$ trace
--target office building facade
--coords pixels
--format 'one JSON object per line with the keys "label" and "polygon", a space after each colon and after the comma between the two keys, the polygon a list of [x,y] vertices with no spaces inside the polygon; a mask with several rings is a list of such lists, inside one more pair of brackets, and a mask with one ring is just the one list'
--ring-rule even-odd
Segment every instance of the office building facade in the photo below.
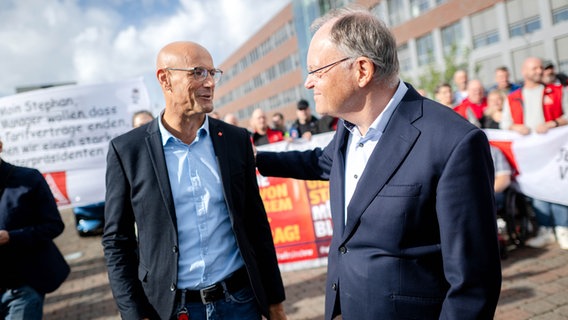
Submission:
{"label": "office building facade", "polygon": [[457,49],[456,62],[465,62],[471,78],[479,78],[486,87],[493,84],[495,67],[508,66],[513,81],[521,80],[520,68],[524,59],[530,56],[537,56],[554,63],[557,71],[568,73],[568,0],[393,0],[293,0],[220,66],[226,73],[216,92],[216,108],[221,114],[232,113],[236,114],[242,126],[247,126],[252,110],[262,108],[269,116],[277,111],[283,113],[288,122],[295,119],[296,102],[300,99],[308,99],[313,110],[313,100],[310,92],[302,86],[307,75],[306,56],[311,34],[309,26],[314,19],[331,9],[350,4],[354,4],[368,8],[387,23],[396,37],[402,78],[418,86],[419,76],[427,72],[429,66],[434,66],[438,70],[444,70],[444,58],[451,54],[453,48]]}

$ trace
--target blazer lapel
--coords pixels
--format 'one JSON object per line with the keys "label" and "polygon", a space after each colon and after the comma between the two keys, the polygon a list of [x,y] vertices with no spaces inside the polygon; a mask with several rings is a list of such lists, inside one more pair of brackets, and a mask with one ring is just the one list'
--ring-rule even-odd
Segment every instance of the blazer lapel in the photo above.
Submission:
{"label": "blazer lapel", "polygon": [[216,158],[217,165],[221,175],[222,182],[223,192],[229,213],[232,214],[231,208],[233,208],[232,203],[232,197],[230,185],[230,175],[228,147],[226,139],[223,135],[223,130],[218,124],[216,119],[209,118],[209,132],[212,142]]}
{"label": "blazer lapel", "polygon": [[[394,112],[381,138],[372,153],[361,177],[361,179],[358,183],[352,198],[347,208],[347,221],[343,235],[343,240],[346,240],[359,223],[360,217],[397,169],[413,146],[420,133],[411,123],[421,115],[421,100],[407,101],[403,100]],[[404,98],[414,93],[410,88]]]}
{"label": "blazer lapel", "polygon": [[173,221],[177,223],[175,211],[175,207],[171,191],[171,189],[163,147],[160,131],[159,130],[158,121],[160,121],[161,117],[157,117],[149,127],[147,132],[148,134],[145,138],[146,146],[158,184],[159,189],[166,209]]}
{"label": "blazer lapel", "polygon": [[334,182],[329,184],[330,192],[330,208],[332,213],[338,212],[342,214],[336,215],[332,214],[334,234],[343,235],[345,224],[345,191],[344,193],[345,187],[345,155],[346,147],[349,136],[349,132],[343,125],[342,119],[338,125],[335,139],[338,139],[335,146],[335,152],[333,158],[333,163],[330,174],[330,180],[334,180]]}

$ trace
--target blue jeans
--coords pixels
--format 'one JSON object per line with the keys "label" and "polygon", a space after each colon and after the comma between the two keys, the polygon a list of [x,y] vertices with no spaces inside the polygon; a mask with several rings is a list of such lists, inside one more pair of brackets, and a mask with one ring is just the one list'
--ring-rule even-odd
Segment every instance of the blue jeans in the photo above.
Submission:
{"label": "blue jeans", "polygon": [[[193,320],[257,320],[261,319],[261,314],[257,306],[254,295],[251,288],[248,286],[232,293],[225,291],[225,299],[220,300],[205,304],[198,302],[187,303],[184,305],[189,313],[189,318]],[[177,319],[177,313],[181,308],[178,302],[174,319]]]}
{"label": "blue jeans", "polygon": [[1,295],[0,306],[0,319],[11,320],[42,320],[43,310],[44,295],[39,293],[29,286],[23,286],[13,289],[9,289]]}
{"label": "blue jeans", "polygon": [[532,201],[532,205],[535,215],[537,222],[540,226],[547,227],[553,227],[557,226],[568,227],[568,206],[547,202],[541,200],[533,199]]}

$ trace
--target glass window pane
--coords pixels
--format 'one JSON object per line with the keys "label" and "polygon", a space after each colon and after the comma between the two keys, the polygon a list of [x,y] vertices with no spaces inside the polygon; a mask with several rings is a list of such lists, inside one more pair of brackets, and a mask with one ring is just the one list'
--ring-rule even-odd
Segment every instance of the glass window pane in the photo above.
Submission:
{"label": "glass window pane", "polygon": [[419,66],[425,65],[434,61],[433,52],[433,39],[431,34],[427,35],[417,39],[416,42],[418,61]]}
{"label": "glass window pane", "polygon": [[392,26],[395,26],[400,24],[405,21],[404,20],[404,6],[402,1],[398,0],[388,0],[387,3],[390,20]]}
{"label": "glass window pane", "polygon": [[553,23],[556,24],[563,21],[567,21],[568,19],[568,6],[553,11]]}

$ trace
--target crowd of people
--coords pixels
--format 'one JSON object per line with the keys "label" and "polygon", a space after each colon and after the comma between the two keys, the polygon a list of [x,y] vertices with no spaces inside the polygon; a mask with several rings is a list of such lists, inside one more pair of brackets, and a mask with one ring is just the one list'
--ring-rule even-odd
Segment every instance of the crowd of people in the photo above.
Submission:
{"label": "crowd of people", "polygon": [[[524,60],[521,69],[522,80],[519,84],[511,82],[509,70],[505,66],[495,69],[495,83],[489,86],[485,86],[477,79],[468,79],[467,73],[463,70],[457,71],[454,77],[454,84],[445,83],[438,86],[434,95],[434,99],[452,109],[475,125],[485,129],[500,129],[511,130],[525,136],[532,133],[545,134],[550,130],[568,124],[568,96],[566,75],[556,72],[554,64],[535,57],[529,57]],[[549,202],[538,199],[529,199],[539,227],[535,238],[527,240],[526,245],[539,248],[555,242],[559,244],[562,249],[568,249],[568,206]],[[511,179],[513,172],[500,154],[499,148],[491,151],[494,156],[495,168],[508,167],[500,172],[510,176],[507,180]],[[495,199],[502,200],[500,192]]]}
{"label": "crowd of people", "polygon": [[[300,99],[297,103],[296,113],[297,118],[290,123],[289,128],[286,122],[284,116],[281,112],[276,112],[271,115],[270,122],[264,110],[260,108],[255,109],[252,113],[249,122],[248,128],[252,141],[255,146],[259,146],[267,144],[286,140],[291,141],[295,139],[304,139],[309,141],[314,134],[329,132],[335,130],[337,126],[338,118],[330,116],[324,116],[320,118],[313,115],[308,101],[304,99]],[[223,117],[223,121],[239,127],[239,122],[234,113],[228,113]],[[209,116],[217,117],[219,115],[215,112],[211,112]]]}

